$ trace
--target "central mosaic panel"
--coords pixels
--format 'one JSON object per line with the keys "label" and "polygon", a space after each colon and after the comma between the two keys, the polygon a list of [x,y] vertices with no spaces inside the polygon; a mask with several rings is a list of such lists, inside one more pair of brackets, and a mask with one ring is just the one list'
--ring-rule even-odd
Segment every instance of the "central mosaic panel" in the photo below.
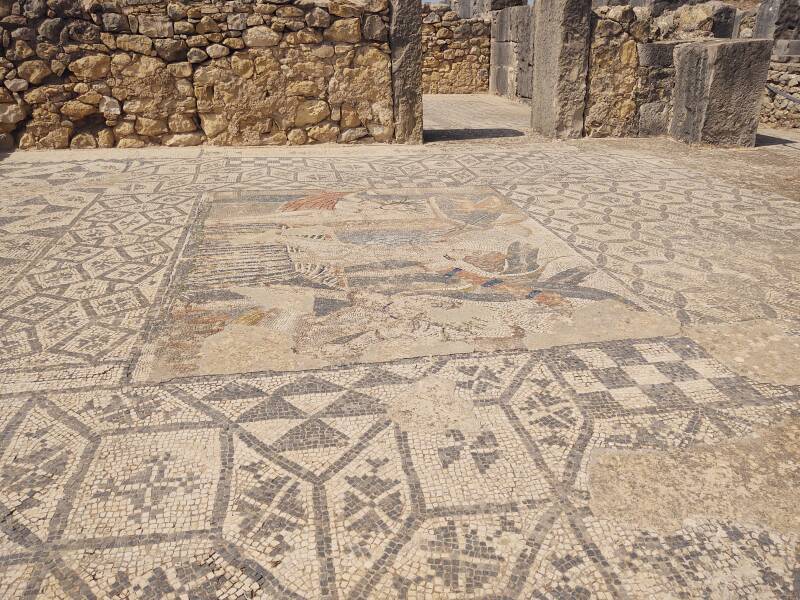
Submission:
{"label": "central mosaic panel", "polygon": [[295,370],[425,355],[524,347],[525,336],[548,330],[571,309],[591,301],[616,297],[617,285],[577,255],[569,247],[488,186],[441,190],[304,191],[274,194],[244,191],[219,192],[207,199],[204,217],[178,266],[166,319],[153,350],[158,367],[143,374],[151,381],[185,375],[265,370]]}

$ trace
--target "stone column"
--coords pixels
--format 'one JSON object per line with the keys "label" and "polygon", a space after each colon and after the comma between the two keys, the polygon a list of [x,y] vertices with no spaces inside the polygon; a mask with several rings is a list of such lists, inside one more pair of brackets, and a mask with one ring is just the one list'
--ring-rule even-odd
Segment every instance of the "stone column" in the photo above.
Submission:
{"label": "stone column", "polygon": [[673,110],[670,133],[676,139],[691,143],[699,142],[720,145],[752,146],[755,142],[762,96],[766,82],[773,40],[754,40],[736,39],[684,44],[677,47],[674,52],[675,74],[676,81],[673,96]]}
{"label": "stone column", "polygon": [[391,0],[391,18],[389,40],[391,50],[393,101],[395,128],[395,141],[402,143],[422,143],[423,124],[422,103],[422,39],[421,35],[422,9],[420,0]]}
{"label": "stone column", "polygon": [[591,0],[536,0],[534,7],[533,51],[534,55],[531,128],[534,133],[553,138],[577,138],[583,135],[583,122],[586,99],[587,71],[590,37]]}

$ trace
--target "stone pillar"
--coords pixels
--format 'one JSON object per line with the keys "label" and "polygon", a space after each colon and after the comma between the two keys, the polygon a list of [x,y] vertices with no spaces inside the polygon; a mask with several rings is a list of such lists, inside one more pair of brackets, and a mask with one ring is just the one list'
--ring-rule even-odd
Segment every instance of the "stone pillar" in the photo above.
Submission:
{"label": "stone pillar", "polygon": [[536,0],[534,7],[533,51],[534,55],[531,129],[534,133],[553,138],[577,138],[582,136],[587,84],[587,69],[590,39],[591,0]]}
{"label": "stone pillar", "polygon": [[789,40],[800,39],[800,0],[765,0],[760,4],[756,17],[756,22],[753,33],[753,38],[776,39],[785,39]]}
{"label": "stone pillar", "polygon": [[471,17],[471,0],[451,0],[450,5],[452,10],[462,19],[467,19]]}
{"label": "stone pillar", "polygon": [[422,8],[420,0],[391,0],[391,18],[389,40],[391,52],[393,106],[395,126],[395,142],[422,144],[423,125],[422,90],[422,39],[421,34]]}
{"label": "stone pillar", "polygon": [[533,54],[531,46],[532,38],[533,6],[513,6],[492,13],[490,92],[512,98],[522,98],[529,99],[531,95],[532,67]]}
{"label": "stone pillar", "polygon": [[699,142],[718,145],[754,146],[762,96],[768,73],[772,41],[736,39],[684,44],[675,48],[674,57],[676,82],[673,97],[673,110],[670,133],[676,139],[691,143]]}

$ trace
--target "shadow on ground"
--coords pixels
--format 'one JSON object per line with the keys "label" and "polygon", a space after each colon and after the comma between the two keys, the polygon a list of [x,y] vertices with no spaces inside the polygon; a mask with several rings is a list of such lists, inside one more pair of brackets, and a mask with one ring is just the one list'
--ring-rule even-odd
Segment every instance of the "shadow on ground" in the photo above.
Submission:
{"label": "shadow on ground", "polygon": [[482,139],[517,137],[525,136],[524,132],[516,129],[504,128],[494,128],[480,129],[465,128],[461,129],[448,129],[424,130],[424,141],[429,142]]}
{"label": "shadow on ground", "polygon": [[790,145],[795,144],[798,142],[795,140],[758,133],[756,136],[755,145],[757,147],[765,146],[786,145]]}

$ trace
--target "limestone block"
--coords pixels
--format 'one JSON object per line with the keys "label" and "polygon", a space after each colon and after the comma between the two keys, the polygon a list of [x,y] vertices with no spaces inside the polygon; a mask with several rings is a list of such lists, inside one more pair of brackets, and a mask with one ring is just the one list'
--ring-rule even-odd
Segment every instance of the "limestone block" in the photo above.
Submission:
{"label": "limestone block", "polygon": [[22,63],[18,68],[18,75],[22,78],[33,84],[38,84],[51,74],[51,71],[47,63],[41,60],[33,60]]}
{"label": "limestone block", "polygon": [[223,45],[219,44],[214,44],[207,47],[206,50],[207,54],[212,58],[217,59],[226,56],[230,53],[230,49]]}
{"label": "limestone block", "polygon": [[84,131],[73,136],[70,142],[70,148],[77,149],[88,149],[97,147],[97,142],[92,134]]}
{"label": "limestone block", "polygon": [[203,135],[199,132],[192,132],[188,133],[174,133],[163,136],[161,142],[164,146],[177,147],[195,146],[201,144],[203,140]]}
{"label": "limestone block", "polygon": [[165,38],[172,37],[173,33],[173,25],[171,20],[165,15],[138,15],[139,30],[139,34],[152,38]]}
{"label": "limestone block", "polygon": [[26,117],[26,113],[22,106],[15,103],[11,103],[7,104],[0,104],[0,124],[10,124],[14,125],[22,120]]}
{"label": "limestone block", "polygon": [[753,34],[753,38],[800,40],[800,0],[765,0],[759,5]]}
{"label": "limestone block", "polygon": [[505,42],[519,42],[531,36],[531,24],[532,6],[513,6],[492,13],[491,34],[492,41]]}
{"label": "limestone block", "polygon": [[590,35],[591,0],[537,0],[534,6],[535,25],[533,36],[534,60],[532,110],[531,125],[533,132],[549,137],[560,138],[572,138],[581,137],[583,130],[583,117],[585,108],[587,69]]}
{"label": "limestone block", "polygon": [[395,141],[406,143],[422,143],[422,42],[420,26],[422,9],[420,0],[391,0],[391,18],[389,40],[391,51],[391,62]]}
{"label": "limestone block", "polygon": [[118,100],[109,96],[103,96],[100,101],[98,107],[99,111],[107,118],[117,117],[121,115],[121,107]]}
{"label": "limestone block", "polygon": [[132,52],[136,52],[141,54],[148,55],[151,53],[153,46],[153,41],[148,37],[140,35],[121,35],[116,38],[117,47],[121,50]]}
{"label": "limestone block", "polygon": [[255,26],[257,27],[248,28],[243,35],[243,39],[246,46],[251,47],[268,47],[277,45],[280,41],[281,35],[267,26]]}
{"label": "limestone block", "polygon": [[682,141],[726,145],[750,146],[754,145],[760,110],[761,98],[766,83],[772,40],[734,40],[701,42],[681,45],[674,50],[676,80],[673,98],[673,113],[669,134]]}
{"label": "limestone block", "polygon": [[350,19],[340,19],[332,23],[324,32],[324,39],[330,41],[356,43],[361,40],[360,20],[356,18]]}
{"label": "limestone block", "polygon": [[490,93],[503,96],[508,96],[510,91],[509,78],[509,68],[502,66],[491,65],[490,72],[489,87]]}
{"label": "limestone block", "polygon": [[363,32],[365,39],[376,41],[386,41],[388,38],[388,28],[379,15],[368,15],[364,20]]}
{"label": "limestone block", "polygon": [[330,14],[322,8],[318,7],[314,7],[305,17],[306,24],[310,27],[325,28],[329,26],[331,21]]}
{"label": "limestone block", "polygon": [[112,33],[120,33],[129,31],[129,22],[125,15],[114,13],[103,13],[101,18],[105,31]]}
{"label": "limestone block", "polygon": [[308,136],[316,141],[324,143],[327,142],[333,142],[337,140],[340,132],[340,128],[332,123],[325,123],[309,128],[308,132]]}
{"label": "limestone block", "polygon": [[184,40],[174,39],[155,39],[154,45],[157,55],[164,60],[168,62],[177,62],[185,60],[188,48],[186,43]]}
{"label": "limestone block", "polygon": [[208,54],[203,50],[199,48],[190,48],[187,54],[187,58],[188,62],[195,64],[201,63],[208,59]]}
{"label": "limestone block", "polygon": [[685,42],[670,40],[668,41],[661,41],[650,43],[643,43],[637,44],[637,50],[639,58],[639,66],[654,68],[658,68],[669,67],[673,65],[673,53],[675,48],[680,44]]}
{"label": "limestone block", "polygon": [[76,100],[65,102],[61,108],[61,114],[72,120],[81,120],[97,112],[97,108],[93,106]]}
{"label": "limestone block", "polygon": [[330,115],[330,110],[328,105],[325,101],[319,100],[312,100],[302,102],[298,105],[295,120],[295,125],[299,127],[316,124],[325,119]]}
{"label": "limestone block", "polygon": [[92,81],[100,79],[107,76],[110,70],[111,60],[109,56],[100,54],[83,57],[74,61],[69,64],[69,70],[77,76],[81,81]]}

